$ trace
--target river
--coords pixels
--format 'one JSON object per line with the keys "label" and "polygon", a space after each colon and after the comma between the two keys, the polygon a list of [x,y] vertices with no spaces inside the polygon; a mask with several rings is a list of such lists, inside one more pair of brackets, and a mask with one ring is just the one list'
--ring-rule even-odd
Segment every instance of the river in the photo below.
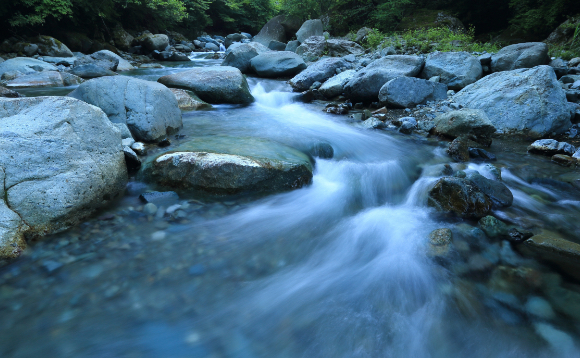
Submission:
{"label": "river", "polygon": [[[33,243],[18,261],[0,269],[0,357],[216,357],[232,358],[281,357],[573,357],[579,355],[580,285],[557,269],[520,256],[505,242],[486,238],[473,222],[440,217],[426,205],[427,189],[437,178],[426,175],[431,167],[449,162],[442,145],[433,139],[365,129],[347,117],[323,113],[324,103],[302,104],[284,81],[248,78],[256,102],[250,106],[218,105],[208,110],[183,113],[184,128],[171,141],[173,146],[200,136],[257,137],[271,139],[304,150],[321,141],[334,148],[333,159],[317,159],[312,184],[301,189],[274,195],[216,197],[180,193],[181,207],[175,215],[145,215],[137,195],[148,188],[131,178],[126,197],[77,227]],[[579,173],[550,163],[549,158],[526,154],[525,144],[497,140],[491,149],[497,156],[504,181],[514,193],[514,205],[493,215],[521,227],[545,228],[580,242],[580,193],[565,184],[565,178]],[[454,252],[444,261],[429,255],[428,233],[441,227],[454,229]],[[133,70],[126,74],[150,80],[194,66],[217,65],[220,61],[196,59],[191,63],[160,69]],[[64,95],[72,88],[22,91],[27,95]],[[483,163],[468,164],[490,178],[491,174]],[[168,149],[150,149],[149,156]]]}

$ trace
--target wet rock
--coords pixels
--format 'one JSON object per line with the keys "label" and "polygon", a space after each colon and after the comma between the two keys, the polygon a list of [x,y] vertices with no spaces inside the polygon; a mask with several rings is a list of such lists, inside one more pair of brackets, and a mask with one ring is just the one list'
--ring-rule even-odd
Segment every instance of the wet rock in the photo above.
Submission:
{"label": "wet rock", "polygon": [[398,108],[413,108],[420,104],[425,104],[429,101],[439,101],[447,98],[447,85],[417,78],[407,77],[402,76],[391,80],[384,84],[380,90],[378,97],[381,105],[386,105]]}
{"label": "wet rock", "polygon": [[37,58],[47,63],[53,64],[57,66],[60,65],[68,67],[73,66],[76,60],[78,59],[75,57],[55,57],[45,56]]}
{"label": "wet rock", "polygon": [[491,180],[486,178],[475,171],[468,171],[466,178],[470,181],[476,186],[485,194],[490,198],[495,208],[510,207],[513,203],[513,195],[509,189],[506,185],[499,181]]}
{"label": "wet rock", "polygon": [[243,44],[241,43],[230,46],[226,52],[225,57],[221,65],[224,66],[228,66],[237,68],[243,73],[249,73],[252,71],[250,61],[255,57],[262,53],[268,52],[270,50],[267,47],[257,42],[252,42]]}
{"label": "wet rock", "polygon": [[507,225],[501,221],[492,216],[486,216],[479,220],[478,225],[486,234],[489,238],[494,239],[499,239],[508,236],[509,229]]}
{"label": "wet rock", "polygon": [[514,243],[518,244],[525,241],[533,236],[533,233],[525,232],[523,232],[515,228],[513,228],[508,231],[508,240]]}
{"label": "wet rock", "polygon": [[559,154],[555,154],[557,155],[552,156],[551,161],[562,166],[567,167],[574,166],[578,164],[578,160],[575,158],[571,157],[567,155]]}
{"label": "wet rock", "polygon": [[149,53],[155,51],[155,50],[160,51],[164,51],[169,45],[169,39],[167,35],[163,34],[151,34],[149,33],[135,39],[138,43],[140,45]]}
{"label": "wet rock", "polygon": [[5,87],[12,88],[30,88],[53,87],[59,87],[77,85],[83,82],[83,79],[72,74],[55,71],[45,71],[31,74],[17,77],[17,78],[7,82]]}
{"label": "wet rock", "polygon": [[370,129],[382,129],[388,127],[385,123],[374,117],[371,117],[371,118],[364,120],[362,123],[363,128]]}
{"label": "wet rock", "polygon": [[399,128],[399,132],[405,134],[411,134],[416,128],[417,130],[417,121],[412,117],[406,117],[401,119],[401,124]]}
{"label": "wet rock", "polygon": [[19,226],[28,237],[36,237],[63,230],[78,223],[103,206],[107,205],[124,191],[127,180],[127,172],[122,150],[120,133],[111,123],[100,109],[75,99],[64,97],[34,97],[36,98],[0,99],[0,161],[0,166],[4,172],[5,195],[2,200],[29,227]]}
{"label": "wet rock", "polygon": [[479,148],[474,148],[470,147],[471,148],[468,148],[469,152],[469,156],[470,158],[479,159],[486,161],[496,161],[497,157],[493,154],[483,149]]}
{"label": "wet rock", "polygon": [[422,78],[429,79],[435,76],[439,77],[441,83],[446,84],[449,89],[454,90],[459,90],[479,80],[482,76],[482,66],[479,60],[467,52],[436,52],[428,55],[422,74]]}
{"label": "wet rock", "polygon": [[135,38],[126,31],[119,25],[113,29],[113,40],[115,44],[116,45],[114,46],[123,51],[128,51],[131,46],[131,44],[134,39]]}
{"label": "wet rock", "polygon": [[456,162],[468,162],[470,157],[468,147],[468,138],[465,136],[460,136],[453,140],[449,145],[446,151],[449,156]]}
{"label": "wet rock", "polygon": [[334,150],[331,144],[325,142],[321,142],[311,147],[308,151],[308,153],[314,157],[317,157],[323,159],[332,159],[334,156]]}
{"label": "wet rock", "polygon": [[325,97],[329,99],[336,97],[340,95],[344,92],[344,85],[350,81],[356,72],[355,70],[348,70],[332,77],[322,84],[318,91]]}
{"label": "wet rock", "polygon": [[158,206],[166,206],[174,204],[179,198],[178,194],[173,191],[169,191],[161,192],[153,191],[155,192],[149,192],[141,194],[139,197],[140,200],[146,203],[150,203],[154,204]]}
{"label": "wet rock", "polygon": [[492,56],[491,69],[494,72],[531,68],[541,65],[547,65],[549,61],[548,52],[548,47],[545,43],[537,42],[530,43],[522,43],[508,46],[503,48],[498,52]]}
{"label": "wet rock", "polygon": [[91,79],[100,77],[111,76],[116,76],[117,74],[112,71],[96,65],[97,64],[86,64],[82,65],[76,66],[69,72],[76,76],[80,77],[84,79]]}
{"label": "wet rock", "polygon": [[217,193],[230,193],[244,191],[258,192],[263,191],[279,191],[299,188],[310,183],[312,176],[312,164],[308,156],[299,151],[275,142],[254,138],[207,137],[189,142],[172,151],[158,156],[148,162],[143,169],[143,177],[148,181],[164,186],[185,189],[197,189]]}
{"label": "wet rock", "polygon": [[226,48],[227,49],[234,43],[241,43],[242,41],[243,40],[248,39],[245,35],[238,33],[233,33],[235,34],[230,34],[226,36],[226,41],[225,39],[224,45]]}
{"label": "wet rock", "polygon": [[547,341],[552,349],[559,354],[567,356],[575,354],[576,349],[573,338],[568,334],[563,331],[556,329],[551,324],[537,322],[533,324],[533,325],[537,334]]}
{"label": "wet rock", "polygon": [[74,55],[67,46],[58,40],[49,36],[38,36],[33,41],[38,47],[38,52],[40,55],[56,57],[74,57]]}
{"label": "wet rock", "polygon": [[177,100],[179,108],[183,110],[196,110],[200,109],[211,108],[211,105],[205,102],[200,99],[192,92],[174,88],[169,89],[172,91],[175,96]]}
{"label": "wet rock", "polygon": [[534,142],[526,149],[530,152],[538,154],[551,155],[555,154],[558,150],[558,141],[551,139],[542,139]]}
{"label": "wet rock", "polygon": [[141,166],[141,161],[135,152],[128,146],[124,146],[123,149],[125,160],[127,167],[128,170],[133,170],[131,171],[138,170]]}
{"label": "wet rock", "polygon": [[254,101],[254,99],[250,92],[246,79],[237,68],[225,66],[216,66],[212,67],[202,67],[161,77],[158,81],[159,82],[169,87],[193,91],[203,101],[214,104],[222,103],[243,104],[248,104]]}
{"label": "wet rock", "polygon": [[314,19],[312,20],[308,20],[304,22],[296,34],[296,39],[302,43],[307,39],[313,36],[323,36],[323,25],[321,19]]}
{"label": "wet rock", "polygon": [[539,66],[531,69],[523,69],[492,74],[465,88],[453,97],[454,101],[468,108],[483,110],[499,133],[524,135],[536,138],[554,133],[559,134],[565,132],[571,125],[572,108],[568,103],[552,69],[548,66]]}
{"label": "wet rock", "polygon": [[557,153],[559,154],[563,154],[571,156],[576,152],[576,148],[572,145],[566,142],[559,142],[557,148]]}
{"label": "wet rock", "polygon": [[293,52],[281,51],[269,52],[263,53],[251,59],[250,64],[253,71],[261,77],[268,77],[273,78],[294,76],[303,70],[307,67],[302,58]]}
{"label": "wet rock", "polygon": [[17,71],[23,74],[32,74],[41,71],[57,71],[57,69],[54,65],[38,60],[30,58],[16,57],[17,58],[10,59],[0,63],[0,76],[3,76],[5,73]]}
{"label": "wet rock", "polygon": [[460,217],[467,218],[481,218],[487,215],[491,209],[492,205],[491,201],[477,186],[473,185],[471,181],[465,179],[448,177],[445,177],[438,180],[428,194],[428,206],[432,207],[441,212],[452,213]]}
{"label": "wet rock", "polygon": [[346,84],[344,89],[347,96],[354,102],[364,101],[369,102],[376,101],[380,91],[384,84],[389,81],[400,76],[415,77],[420,73],[424,63],[424,59],[414,56],[395,55],[381,58],[372,62],[365,68],[357,72],[351,80]]}
{"label": "wet rock", "polygon": [[448,255],[450,251],[450,247],[453,239],[453,235],[452,230],[445,228],[432,231],[429,235],[429,247],[428,252],[430,256],[435,257],[443,257]]}
{"label": "wet rock", "polygon": [[311,65],[290,80],[289,83],[295,91],[300,92],[307,90],[316,82],[323,82],[335,75],[338,68],[347,68],[349,69],[353,66],[348,62],[341,58],[328,58],[326,59],[322,59]]}
{"label": "wet rock", "polygon": [[106,77],[91,80],[82,84],[68,96],[79,99],[102,109],[113,123],[126,123],[136,141],[157,142],[168,134],[176,132],[182,125],[181,113],[174,95],[167,87],[157,83],[124,76]]}
{"label": "wet rock", "polygon": [[474,141],[486,145],[491,145],[491,135],[497,130],[484,111],[464,108],[460,110],[447,112],[436,117],[434,121],[435,126],[434,131],[439,134],[454,138],[461,136],[466,136],[471,137]]}
{"label": "wet rock", "polygon": [[133,151],[137,154],[141,156],[142,156],[146,155],[147,151],[145,146],[144,143],[139,142],[135,142],[130,146]]}
{"label": "wet rock", "polygon": [[580,278],[580,244],[567,240],[551,232],[545,231],[537,235],[533,236],[522,243],[518,248],[523,254],[537,258],[541,260],[549,262],[560,267],[563,271],[576,278]]}

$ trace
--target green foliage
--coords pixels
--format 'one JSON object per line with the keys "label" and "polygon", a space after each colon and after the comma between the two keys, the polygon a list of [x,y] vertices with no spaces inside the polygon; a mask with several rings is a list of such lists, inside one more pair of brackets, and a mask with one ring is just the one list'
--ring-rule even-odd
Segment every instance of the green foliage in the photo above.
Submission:
{"label": "green foliage", "polygon": [[47,17],[52,17],[58,20],[59,19],[72,15],[72,4],[70,0],[14,0],[14,2],[5,7],[5,11],[0,12],[0,15],[12,9],[12,16],[7,19],[7,23],[15,27],[27,25],[38,25],[44,23]]}
{"label": "green foliage", "polygon": [[383,48],[392,46],[398,49],[409,48],[416,48],[416,52],[425,53],[437,51],[446,52],[460,51],[475,52],[481,52],[486,51],[492,53],[499,51],[500,47],[499,44],[485,43],[476,42],[474,38],[475,30],[472,26],[467,32],[455,32],[445,27],[434,28],[410,30],[400,33],[396,33],[388,36],[375,29],[367,36],[367,46],[373,48]]}
{"label": "green foliage", "polygon": [[565,15],[575,10],[580,10],[580,3],[576,0],[510,0],[509,4],[514,12],[515,16],[511,19],[510,23],[520,31],[533,34],[545,34],[550,32],[564,20]]}

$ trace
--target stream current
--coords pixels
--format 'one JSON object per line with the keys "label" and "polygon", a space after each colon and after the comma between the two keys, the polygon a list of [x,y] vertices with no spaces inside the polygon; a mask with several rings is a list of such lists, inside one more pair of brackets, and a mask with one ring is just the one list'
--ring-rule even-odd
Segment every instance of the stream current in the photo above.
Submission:
{"label": "stream current", "polygon": [[[312,184],[301,189],[274,195],[216,197],[180,192],[180,210],[171,214],[146,215],[137,195],[152,188],[131,179],[125,197],[77,227],[32,243],[20,260],[0,269],[0,357],[238,357],[580,357],[580,288],[578,282],[550,266],[519,256],[507,242],[487,239],[475,223],[440,217],[426,205],[427,190],[437,177],[426,174],[430,167],[448,162],[442,143],[417,136],[402,136],[395,132],[366,130],[346,116],[333,116],[323,112],[324,103],[302,104],[284,81],[248,78],[256,102],[249,106],[217,105],[208,110],[183,113],[184,126],[169,148],[151,148],[148,155],[154,155],[199,136],[256,137],[270,139],[303,150],[319,142],[329,143],[335,151],[333,159],[317,159]],[[527,155],[524,144],[496,141],[493,146],[504,181],[514,194],[514,206],[493,214],[519,227],[546,228],[580,243],[580,193],[562,180],[578,173],[549,163],[549,158]],[[429,255],[428,233],[441,227],[454,229],[453,255],[443,263]],[[129,71],[128,75],[151,80],[195,66],[218,65],[219,61],[197,59],[165,68]],[[72,88],[23,90],[26,95],[66,95]],[[490,178],[484,163],[471,163],[469,167]]]}

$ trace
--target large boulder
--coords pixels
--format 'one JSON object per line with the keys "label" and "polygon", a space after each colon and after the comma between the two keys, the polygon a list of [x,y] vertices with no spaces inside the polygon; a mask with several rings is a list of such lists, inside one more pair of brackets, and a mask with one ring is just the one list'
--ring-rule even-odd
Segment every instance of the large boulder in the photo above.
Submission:
{"label": "large boulder", "polygon": [[285,51],[273,51],[269,52],[263,53],[253,58],[250,62],[252,70],[261,77],[272,77],[272,78],[293,76],[303,70],[307,67],[305,63],[301,57],[294,53]]}
{"label": "large boulder", "polygon": [[308,156],[299,151],[276,142],[255,138],[212,137],[197,138],[169,152],[159,155],[146,164],[142,174],[146,181],[171,188],[201,190],[220,193],[231,193],[243,191],[281,191],[299,188],[312,181],[312,163]]}
{"label": "large boulder", "polygon": [[302,92],[307,90],[316,82],[323,82],[335,75],[337,69],[344,68],[350,69],[353,65],[342,58],[333,57],[319,60],[311,65],[305,70],[301,72],[290,80],[289,83],[295,91]]}
{"label": "large boulder", "polygon": [[[100,109],[72,98],[62,97],[37,97],[33,98],[0,99],[0,174],[4,188],[4,194],[0,200],[0,257],[16,257],[24,237],[36,237],[60,231],[78,223],[99,209],[109,204],[123,193],[127,180],[127,173],[121,144],[121,135]],[[16,246],[7,248],[3,245],[13,242]]]}
{"label": "large boulder", "polygon": [[491,69],[494,72],[507,71],[525,68],[531,68],[536,66],[548,64],[549,60],[547,44],[540,42],[534,42],[530,43],[523,43],[511,45],[503,48],[498,52],[492,56]]}
{"label": "large boulder", "polygon": [[286,42],[287,38],[286,34],[286,30],[282,24],[287,16],[284,15],[280,15],[273,18],[267,23],[264,26],[258,34],[254,37],[252,41],[258,42],[267,47],[270,43],[273,40],[282,42]]}
{"label": "large boulder", "polygon": [[227,35],[224,44],[227,50],[232,44],[237,42],[241,44],[242,40],[246,40],[248,39],[246,36],[239,33],[235,33],[233,34]]}
{"label": "large boulder", "polygon": [[115,71],[124,71],[136,69],[129,62],[118,55],[108,50],[101,50],[90,55],[90,57],[96,61],[100,61],[105,60],[113,62],[118,62]]}
{"label": "large boulder", "polygon": [[318,60],[322,56],[326,49],[326,39],[322,36],[312,36],[305,40],[301,45],[297,47],[295,53],[302,57],[306,62],[310,62]]}
{"label": "large boulder", "polygon": [[425,104],[429,101],[439,101],[447,98],[447,92],[448,88],[445,84],[429,81],[422,79],[402,76],[391,80],[384,84],[379,93],[379,101],[384,105],[399,108],[411,108],[421,104]]}
{"label": "large boulder", "polygon": [[381,58],[372,62],[365,68],[356,73],[354,77],[345,85],[345,93],[353,102],[373,102],[377,100],[380,90],[386,82],[398,77],[403,76],[414,77],[420,74],[424,64],[424,59],[417,56],[393,55]]}
{"label": "large boulder", "polygon": [[356,72],[355,70],[347,70],[338,74],[324,82],[322,86],[318,90],[322,95],[328,99],[330,99],[340,95],[344,92],[344,88],[345,84],[352,79]]}
{"label": "large boulder", "polygon": [[0,63],[0,77],[6,72],[10,72],[17,71],[23,74],[31,74],[40,71],[56,71],[57,69],[54,65],[38,60],[30,58],[18,57],[4,61]]}
{"label": "large boulder", "polygon": [[176,132],[182,125],[182,117],[174,94],[166,87],[158,83],[138,79],[125,76],[117,76],[113,77],[104,77],[87,81],[74,90],[69,96],[86,102],[102,109],[113,123],[126,123],[134,138],[139,141],[154,142],[162,140],[169,134]]}
{"label": "large boulder", "polygon": [[48,36],[39,36],[33,41],[38,47],[38,52],[40,55],[56,57],[74,57],[74,55],[70,49],[64,44],[58,40],[52,37]]}
{"label": "large boulder", "polygon": [[70,73],[76,76],[80,77],[84,79],[90,79],[107,76],[116,76],[116,73],[108,69],[101,67],[96,64],[92,63],[80,65],[74,67],[70,71]]}
{"label": "large boulder", "polygon": [[143,35],[135,40],[149,53],[155,51],[155,50],[160,51],[164,51],[169,45],[169,39],[167,35],[163,34],[156,34],[154,35],[149,33]]}
{"label": "large boulder", "polygon": [[59,87],[77,85],[83,82],[83,79],[79,77],[69,73],[54,71],[44,71],[18,77],[6,83],[6,88],[28,88],[51,87]]}
{"label": "large boulder", "polygon": [[496,128],[483,110],[477,109],[470,109],[464,108],[464,109],[448,112],[440,115],[435,118],[433,131],[438,134],[454,138],[462,136],[467,136],[480,143],[488,145],[491,141],[491,135],[496,132]]}
{"label": "large boulder", "polygon": [[451,90],[460,90],[468,85],[473,83],[481,78],[483,72],[481,63],[477,58],[466,52],[436,52],[428,55],[422,74],[422,78],[429,79],[436,76],[440,76],[440,82],[446,84]]}
{"label": "large boulder", "polygon": [[540,137],[554,133],[561,134],[571,126],[572,106],[567,102],[565,93],[560,86],[551,67],[547,66],[538,66],[531,69],[523,69],[494,73],[465,88],[454,96],[454,101],[468,108],[483,110],[499,133],[524,135],[534,138]]}
{"label": "large boulder", "polygon": [[260,43],[256,42],[252,42],[250,43],[242,43],[232,44],[226,52],[225,57],[221,65],[224,66],[228,66],[237,68],[243,73],[247,73],[251,72],[250,60],[262,53],[268,52],[270,50],[268,48]]}
{"label": "large boulder", "polygon": [[326,51],[329,56],[343,57],[351,54],[355,55],[359,55],[364,53],[364,48],[355,42],[346,40],[338,39],[330,39],[326,41]]}
{"label": "large boulder", "polygon": [[131,46],[131,44],[134,39],[135,38],[126,31],[119,25],[119,26],[115,27],[112,34],[113,40],[117,48],[123,51],[128,51]]}
{"label": "large boulder", "polygon": [[312,20],[308,20],[304,22],[296,34],[296,39],[302,43],[307,39],[312,36],[323,36],[323,30],[324,32],[322,21],[319,19],[314,19]]}
{"label": "large boulder", "polygon": [[248,83],[246,79],[239,69],[227,66],[216,66],[212,67],[203,67],[195,68],[191,70],[161,77],[158,81],[168,87],[193,91],[201,100],[214,104],[224,103],[239,104],[248,104],[254,101],[254,99],[250,92]]}
{"label": "large boulder", "polygon": [[428,194],[428,205],[443,213],[451,213],[463,218],[471,218],[478,219],[486,216],[490,211],[492,207],[492,203],[488,196],[484,194],[481,190],[470,181],[466,179],[451,177],[443,177],[437,181]]}

